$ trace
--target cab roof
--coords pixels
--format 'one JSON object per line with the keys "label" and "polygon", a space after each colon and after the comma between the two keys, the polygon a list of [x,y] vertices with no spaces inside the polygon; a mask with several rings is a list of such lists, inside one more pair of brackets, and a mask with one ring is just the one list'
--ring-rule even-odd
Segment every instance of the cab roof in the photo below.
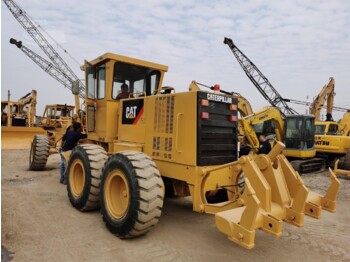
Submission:
{"label": "cab roof", "polygon": [[[147,61],[129,57],[121,55],[110,53],[106,53],[90,61],[88,61],[89,64],[94,65],[106,60],[114,60],[131,64],[147,67],[155,69],[166,72],[168,71],[168,66],[162,65],[160,64]],[[84,65],[80,67],[84,72],[85,70],[85,65]]]}
{"label": "cab roof", "polygon": [[55,107],[60,108],[64,108],[65,106],[70,109],[74,109],[74,106],[62,104],[52,104],[50,105],[46,105],[46,107],[52,107],[50,108]]}

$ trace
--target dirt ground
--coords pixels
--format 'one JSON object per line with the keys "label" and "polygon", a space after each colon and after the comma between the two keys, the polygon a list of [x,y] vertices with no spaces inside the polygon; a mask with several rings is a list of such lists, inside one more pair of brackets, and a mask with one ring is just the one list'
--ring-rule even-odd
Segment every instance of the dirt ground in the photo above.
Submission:
{"label": "dirt ground", "polygon": [[[338,199],[336,214],[323,211],[320,221],[305,216],[305,227],[299,228],[284,223],[284,232],[282,238],[276,238],[259,230],[256,232],[255,249],[246,250],[230,241],[216,229],[213,215],[193,213],[190,198],[180,199],[166,199],[161,219],[157,226],[145,236],[130,240],[121,240],[111,234],[106,228],[98,211],[85,213],[75,210],[68,200],[66,187],[59,183],[59,166],[60,160],[58,155],[50,156],[46,170],[41,172],[28,171],[28,160],[29,150],[2,150],[1,165],[1,215],[1,223],[2,261],[23,261],[233,261],[350,261],[350,179],[341,177],[342,186]],[[329,183],[327,172],[303,175],[304,183],[312,190],[323,192]]]}

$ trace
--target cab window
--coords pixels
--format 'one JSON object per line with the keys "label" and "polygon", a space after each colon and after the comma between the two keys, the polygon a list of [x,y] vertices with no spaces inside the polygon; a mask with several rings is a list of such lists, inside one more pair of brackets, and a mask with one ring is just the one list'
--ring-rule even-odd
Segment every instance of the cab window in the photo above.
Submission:
{"label": "cab window", "polygon": [[315,125],[315,134],[324,134],[326,125]]}
{"label": "cab window", "polygon": [[106,75],[105,64],[98,66],[97,71],[98,69],[97,77],[98,75],[97,84],[98,82],[97,89],[97,99],[101,99],[105,98],[106,79]]}
{"label": "cab window", "polygon": [[128,85],[128,92],[133,94],[133,98],[134,97],[148,96],[154,94],[154,91],[158,88],[160,76],[160,72],[151,68],[134,65],[121,62],[116,62],[114,65],[113,79],[112,98],[116,99],[118,95],[121,91],[120,86],[124,83]]}
{"label": "cab window", "polygon": [[95,99],[96,95],[95,85],[96,83],[94,74],[93,69],[93,67],[89,66],[88,66],[86,70],[86,76],[87,82],[86,80],[87,86],[87,95],[89,99]]}
{"label": "cab window", "polygon": [[338,126],[334,124],[330,124],[328,130],[327,134],[328,134],[332,135],[337,134],[338,128]]}
{"label": "cab window", "polygon": [[292,138],[296,139],[297,138],[301,138],[301,132],[303,123],[302,119],[290,119],[286,120],[286,138]]}

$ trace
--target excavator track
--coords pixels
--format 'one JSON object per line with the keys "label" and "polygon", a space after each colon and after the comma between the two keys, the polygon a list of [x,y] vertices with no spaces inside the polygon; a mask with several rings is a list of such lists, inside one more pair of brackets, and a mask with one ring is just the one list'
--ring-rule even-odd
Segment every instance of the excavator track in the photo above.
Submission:
{"label": "excavator track", "polygon": [[300,173],[301,174],[313,172],[317,171],[321,171],[325,170],[325,160],[322,158],[314,158],[312,159],[298,160],[294,160],[290,161],[290,163],[294,169],[296,171]]}

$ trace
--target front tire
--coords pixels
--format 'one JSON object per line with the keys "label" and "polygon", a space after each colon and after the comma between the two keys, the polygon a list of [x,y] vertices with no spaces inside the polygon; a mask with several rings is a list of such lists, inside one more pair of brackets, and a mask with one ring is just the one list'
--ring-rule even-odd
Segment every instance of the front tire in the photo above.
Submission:
{"label": "front tire", "polygon": [[30,154],[29,159],[29,169],[32,170],[44,170],[49,156],[49,141],[47,136],[45,135],[36,135],[33,139],[31,146]]}
{"label": "front tire", "polygon": [[141,152],[128,151],[124,151],[110,156],[103,169],[101,184],[101,212],[107,227],[112,233],[121,238],[133,238],[144,234],[151,230],[158,222],[160,217],[163,204],[164,192],[164,184],[155,163],[145,154]]}
{"label": "front tire", "polygon": [[107,158],[107,153],[102,147],[94,144],[82,144],[74,148],[70,156],[66,173],[67,177],[67,186],[68,196],[71,203],[75,208],[81,211],[94,210],[100,208],[100,199],[99,195],[100,189],[100,177],[102,168]]}

